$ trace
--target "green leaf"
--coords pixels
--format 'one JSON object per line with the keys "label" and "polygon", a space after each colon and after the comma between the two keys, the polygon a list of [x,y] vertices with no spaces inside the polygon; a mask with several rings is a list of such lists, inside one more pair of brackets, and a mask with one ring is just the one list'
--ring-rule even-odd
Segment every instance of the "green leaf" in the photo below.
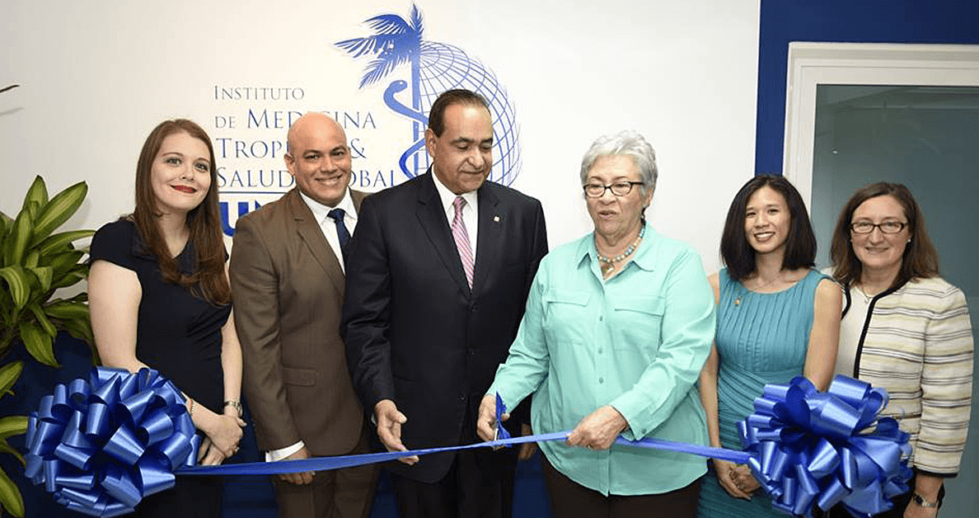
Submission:
{"label": "green leaf", "polygon": [[36,201],[30,201],[23,210],[28,213],[32,221],[36,221],[39,212],[41,208],[41,204]]}
{"label": "green leaf", "polygon": [[63,321],[82,320],[89,320],[89,310],[87,304],[81,302],[60,300],[43,307],[45,312],[49,316]]}
{"label": "green leaf", "polygon": [[17,265],[13,265],[0,269],[0,277],[7,282],[16,309],[23,308],[30,296],[30,280],[21,266]]}
{"label": "green leaf", "polygon": [[0,453],[6,453],[10,454],[14,456],[19,460],[22,465],[26,466],[26,462],[22,454],[7,443],[6,439],[0,439]]}
{"label": "green leaf", "polygon": [[92,230],[77,230],[54,234],[45,239],[36,247],[41,256],[46,256],[61,247],[76,240],[92,236],[95,232]]}
{"label": "green leaf", "polygon": [[34,315],[38,323],[45,332],[53,338],[55,338],[57,334],[57,328],[53,325],[44,312],[36,303],[30,303],[27,307]]}
{"label": "green leaf", "polygon": [[39,267],[31,267],[27,269],[36,276],[40,284],[41,290],[39,291],[45,292],[49,290],[52,284],[54,270],[49,266],[43,266]]}
{"label": "green leaf", "polygon": [[39,252],[36,250],[31,250],[27,255],[24,260],[23,266],[29,268],[37,266],[40,256]]}
{"label": "green leaf", "polygon": [[95,342],[90,322],[89,320],[75,320],[63,323],[63,328],[67,330],[70,335],[89,344],[92,354],[92,359],[93,365],[100,365],[97,347],[94,346]]}
{"label": "green leaf", "polygon": [[20,336],[28,352],[41,363],[54,367],[60,367],[53,353],[53,344],[52,337],[45,333],[31,322],[22,321],[19,326]]}
{"label": "green leaf", "polygon": [[7,416],[0,419],[0,438],[5,439],[13,435],[18,435],[26,433],[28,424],[28,416]]}
{"label": "green leaf", "polygon": [[9,391],[21,374],[23,369],[23,365],[21,361],[16,361],[3,366],[0,370],[0,398]]}
{"label": "green leaf", "polygon": [[24,505],[22,497],[18,488],[2,469],[0,469],[0,503],[13,516],[19,518],[24,518]]}
{"label": "green leaf", "polygon": [[45,183],[43,179],[40,175],[37,175],[26,193],[23,205],[23,208],[27,208],[31,202],[36,202],[39,207],[42,206],[48,202],[48,195]]}
{"label": "green leaf", "polygon": [[50,288],[57,289],[71,286],[79,282],[85,278],[85,275],[74,271],[71,271],[60,278],[53,281]]}
{"label": "green leaf", "polygon": [[52,266],[55,278],[59,278],[69,271],[73,267],[77,265],[79,260],[84,256],[84,252],[71,250],[65,252],[56,254],[51,256],[43,256],[39,264],[43,266]]}
{"label": "green leaf", "polygon": [[10,235],[4,244],[4,262],[7,266],[20,265],[25,251],[32,235],[32,220],[27,210],[20,212],[15,221]]}
{"label": "green leaf", "polygon": [[44,206],[35,223],[33,237],[30,242],[32,247],[37,245],[74,214],[84,200],[88,189],[86,182],[79,182],[67,188],[55,196]]}

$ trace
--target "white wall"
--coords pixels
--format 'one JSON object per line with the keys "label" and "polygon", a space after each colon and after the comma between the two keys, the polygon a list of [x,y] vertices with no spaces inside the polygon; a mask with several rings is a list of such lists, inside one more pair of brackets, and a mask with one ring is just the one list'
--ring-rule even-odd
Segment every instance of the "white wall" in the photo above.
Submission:
{"label": "white wall", "polygon": [[[235,115],[241,124],[248,109],[370,111],[377,128],[348,129],[348,137],[361,139],[368,155],[354,162],[354,168],[393,169],[409,124],[386,107],[380,97],[389,80],[360,91],[357,87],[366,59],[355,61],[332,45],[337,41],[371,34],[363,20],[386,12],[408,17],[410,2],[296,0],[264,2],[170,0],[166,2],[35,0],[6,0],[0,6],[0,46],[6,55],[0,64],[0,86],[19,82],[21,87],[0,95],[0,211],[15,213],[35,173],[44,176],[52,192],[84,179],[90,186],[89,198],[69,226],[94,229],[132,209],[134,168],[140,145],[154,125],[165,118],[186,117],[199,121],[215,138],[284,141],[285,129],[215,128],[215,116]],[[425,22],[425,39],[458,46],[494,72],[516,108],[523,153],[522,173],[513,186],[543,201],[552,247],[591,231],[577,179],[580,158],[592,140],[600,134],[630,128],[642,132],[658,151],[660,180],[649,217],[660,232],[691,242],[702,253],[707,270],[719,267],[717,248],[726,209],[738,187],[751,176],[755,130],[759,0],[738,0],[559,2],[420,0]],[[290,87],[304,90],[302,101],[221,101],[214,98],[214,86]],[[281,159],[236,159],[218,156],[218,167],[284,169]]]}

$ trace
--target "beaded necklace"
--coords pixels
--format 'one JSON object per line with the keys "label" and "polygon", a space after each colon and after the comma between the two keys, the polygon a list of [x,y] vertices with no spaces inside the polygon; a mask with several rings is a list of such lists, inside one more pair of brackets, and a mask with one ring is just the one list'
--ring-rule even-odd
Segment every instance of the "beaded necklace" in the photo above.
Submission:
{"label": "beaded necklace", "polygon": [[629,245],[623,253],[610,257],[598,253],[598,259],[601,264],[601,269],[603,276],[607,276],[615,269],[615,264],[624,260],[633,254],[644,237],[646,227],[643,225],[638,236],[635,241]]}

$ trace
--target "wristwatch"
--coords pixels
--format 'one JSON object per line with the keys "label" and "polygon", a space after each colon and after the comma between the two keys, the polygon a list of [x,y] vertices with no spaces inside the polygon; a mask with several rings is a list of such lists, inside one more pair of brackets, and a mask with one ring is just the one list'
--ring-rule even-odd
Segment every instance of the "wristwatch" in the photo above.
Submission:
{"label": "wristwatch", "polygon": [[923,508],[939,508],[941,503],[939,499],[934,502],[929,502],[923,497],[917,493],[914,493],[912,499],[916,504]]}

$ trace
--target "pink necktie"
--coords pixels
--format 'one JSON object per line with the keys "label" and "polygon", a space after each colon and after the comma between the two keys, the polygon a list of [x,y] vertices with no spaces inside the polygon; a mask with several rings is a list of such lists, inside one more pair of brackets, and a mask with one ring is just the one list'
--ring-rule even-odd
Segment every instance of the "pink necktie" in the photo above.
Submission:
{"label": "pink necktie", "polygon": [[455,212],[451,227],[452,232],[466,276],[469,287],[472,289],[474,269],[474,258],[470,244],[468,233],[463,219],[462,212],[463,208],[466,204],[465,199],[460,196],[455,198],[453,204]]}

